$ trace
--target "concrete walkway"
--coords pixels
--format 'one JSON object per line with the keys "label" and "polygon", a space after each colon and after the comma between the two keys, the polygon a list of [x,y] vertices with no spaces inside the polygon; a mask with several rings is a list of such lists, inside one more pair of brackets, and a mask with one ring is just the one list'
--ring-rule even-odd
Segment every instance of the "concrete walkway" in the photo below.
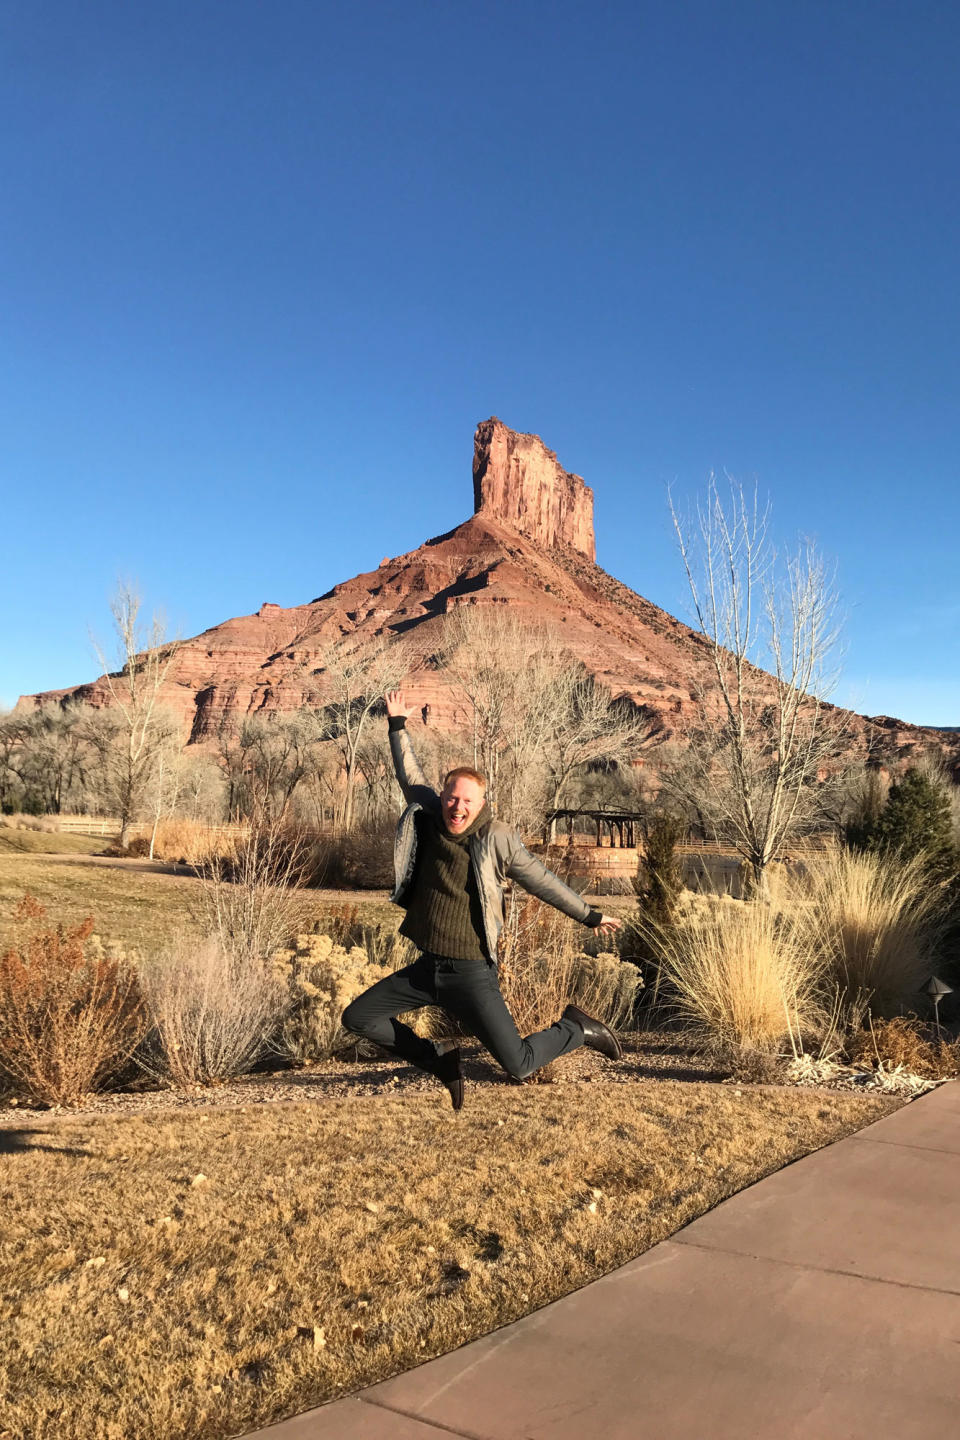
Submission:
{"label": "concrete walkway", "polygon": [[764,1179],[609,1276],[491,1335],[353,1397],[258,1432],[256,1440],[440,1440],[451,1435],[477,1440],[809,1440],[941,1440],[960,1435],[960,1084],[952,1082],[863,1131]]}

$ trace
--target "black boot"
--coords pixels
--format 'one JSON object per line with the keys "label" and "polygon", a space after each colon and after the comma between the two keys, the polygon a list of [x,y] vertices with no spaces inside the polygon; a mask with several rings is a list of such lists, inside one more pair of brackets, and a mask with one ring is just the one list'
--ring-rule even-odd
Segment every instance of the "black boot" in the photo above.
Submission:
{"label": "black boot", "polygon": [[596,1049],[608,1059],[617,1060],[622,1059],[622,1049],[618,1040],[611,1030],[600,1021],[591,1017],[578,1007],[570,1003],[563,1012],[563,1018],[575,1020],[582,1028],[584,1033],[584,1043],[587,1047]]}
{"label": "black boot", "polygon": [[459,1048],[455,1047],[439,1057],[436,1073],[437,1077],[449,1091],[453,1109],[458,1112],[462,1107],[464,1099],[464,1082],[461,1065],[461,1056]]}

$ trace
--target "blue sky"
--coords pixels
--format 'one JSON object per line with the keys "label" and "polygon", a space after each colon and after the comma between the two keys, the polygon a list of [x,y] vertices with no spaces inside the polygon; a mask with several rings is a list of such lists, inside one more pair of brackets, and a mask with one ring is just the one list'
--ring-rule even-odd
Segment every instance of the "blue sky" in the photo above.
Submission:
{"label": "blue sky", "polygon": [[694,497],[711,469],[725,469],[770,494],[778,539],[812,535],[836,562],[847,619],[841,701],[921,723],[960,725],[958,405],[958,8],[952,3],[663,3],[309,0],[155,0],[148,6],[112,0],[0,0],[0,482],[2,493],[0,700],[93,677],[89,631],[109,636],[109,598],[118,575],[138,577],[145,600],[185,636],[270,601],[297,604],[465,519],[471,510],[472,429],[490,414],[537,434],[595,488],[599,563],[653,601],[688,618],[665,496]]}

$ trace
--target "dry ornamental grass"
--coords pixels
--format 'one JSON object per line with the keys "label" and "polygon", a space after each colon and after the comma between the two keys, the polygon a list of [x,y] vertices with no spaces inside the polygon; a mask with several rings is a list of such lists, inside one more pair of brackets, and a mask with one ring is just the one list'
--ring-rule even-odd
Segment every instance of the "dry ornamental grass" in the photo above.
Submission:
{"label": "dry ornamental grass", "polygon": [[660,966],[668,988],[664,998],[703,1041],[728,1046],[735,1050],[762,1052],[777,1049],[788,1032],[802,1033],[819,1025],[822,1009],[820,986],[825,966],[818,952],[806,944],[792,917],[767,904],[712,898],[684,911],[673,926],[640,925],[641,933]]}
{"label": "dry ornamental grass", "polygon": [[809,951],[820,955],[825,970],[845,996],[864,996],[875,1014],[891,1014],[902,1001],[912,1001],[932,972],[933,958],[944,919],[944,884],[933,879],[922,859],[906,860],[899,856],[845,851],[812,868],[807,879],[792,899]]}
{"label": "dry ornamental grass", "polygon": [[621,1264],[756,1178],[889,1112],[890,1100],[849,1095],[753,1091],[701,1084],[602,1084],[493,1090],[455,1117],[443,1096],[414,1094],[273,1108],[117,1119],[63,1119],[43,1127],[0,1130],[0,1282],[5,1318],[0,1353],[0,1406],[7,1435],[25,1440],[218,1440],[371,1383],[519,1317]]}

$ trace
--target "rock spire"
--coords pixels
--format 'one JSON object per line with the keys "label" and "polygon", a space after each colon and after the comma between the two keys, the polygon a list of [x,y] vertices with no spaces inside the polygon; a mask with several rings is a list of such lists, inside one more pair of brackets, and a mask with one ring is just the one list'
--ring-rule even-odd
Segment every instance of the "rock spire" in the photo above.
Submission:
{"label": "rock spire", "polygon": [[593,492],[578,475],[565,471],[539,436],[512,431],[494,416],[476,426],[473,472],[475,512],[500,520],[546,548],[568,546],[595,563],[595,542],[593,522]]}

